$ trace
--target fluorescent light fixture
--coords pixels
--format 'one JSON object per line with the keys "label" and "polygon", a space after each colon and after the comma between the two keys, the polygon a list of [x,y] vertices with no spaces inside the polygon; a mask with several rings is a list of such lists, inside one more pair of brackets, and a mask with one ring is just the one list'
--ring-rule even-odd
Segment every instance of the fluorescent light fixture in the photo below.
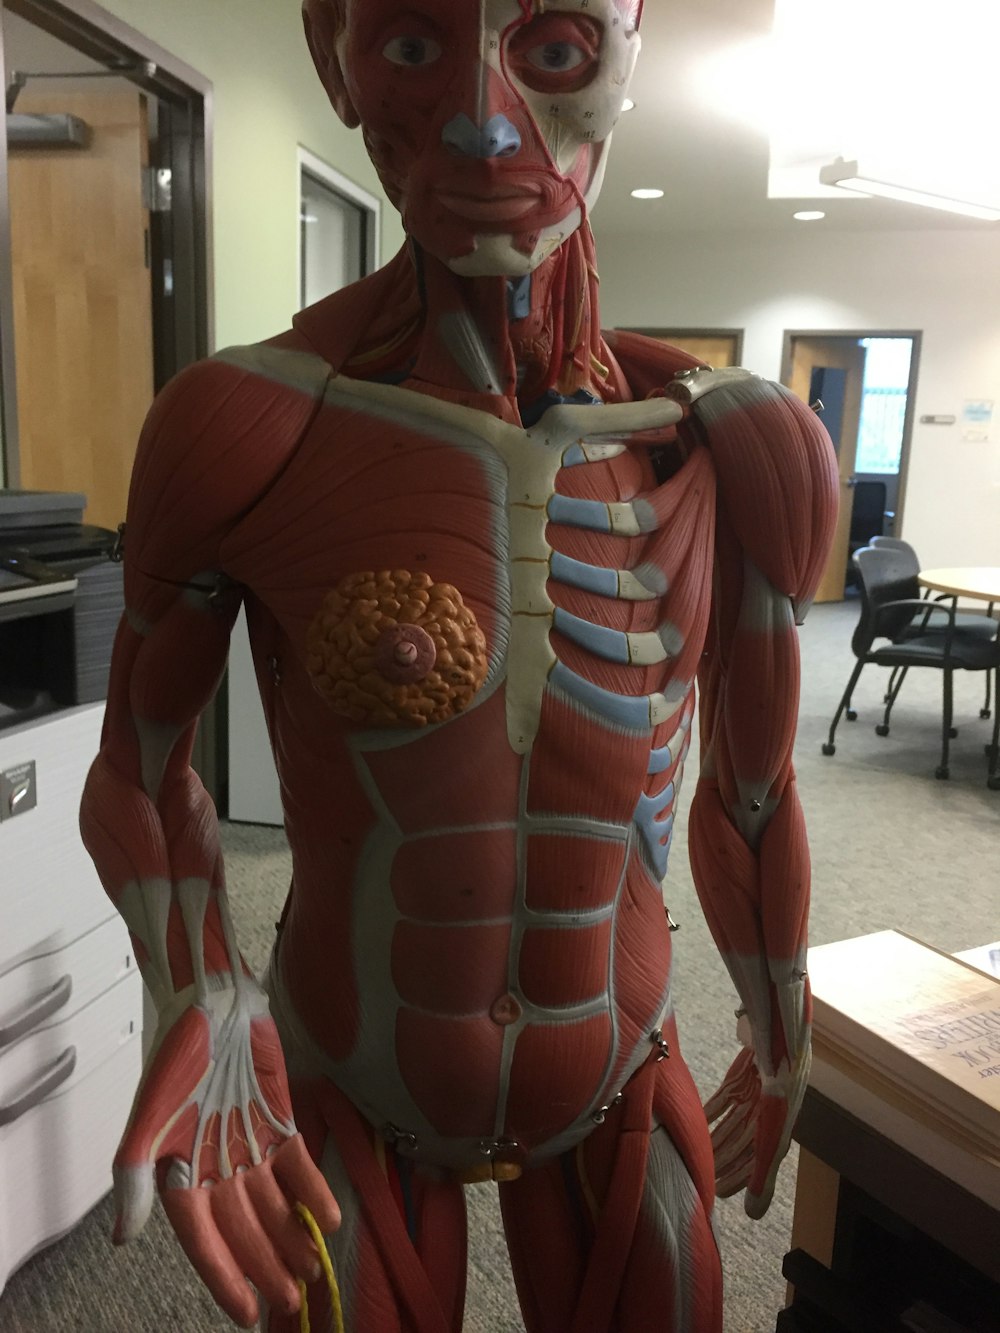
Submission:
{"label": "fluorescent light fixture", "polygon": [[805,222],[817,221],[826,218],[826,213],[819,210],[802,210],[793,213],[793,219]]}
{"label": "fluorescent light fixture", "polygon": [[835,186],[852,192],[919,205],[988,221],[1000,221],[1000,208],[957,199],[868,177],[861,172],[857,161],[846,161],[839,157],[835,162],[821,168],[819,178],[821,184]]}
{"label": "fluorescent light fixture", "polygon": [[664,190],[656,188],[640,188],[631,190],[631,197],[642,200],[656,200],[664,197]]}
{"label": "fluorescent light fixture", "polygon": [[622,111],[625,112],[634,109],[636,104],[632,98],[625,98],[622,104]]}

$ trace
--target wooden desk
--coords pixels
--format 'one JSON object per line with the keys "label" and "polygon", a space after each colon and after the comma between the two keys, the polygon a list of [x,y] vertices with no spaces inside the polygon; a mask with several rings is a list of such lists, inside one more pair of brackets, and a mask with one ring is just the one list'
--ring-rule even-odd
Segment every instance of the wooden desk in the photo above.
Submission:
{"label": "wooden desk", "polygon": [[953,596],[1000,603],[1000,567],[954,567],[921,570],[917,580],[924,587]]}
{"label": "wooden desk", "polygon": [[[965,1308],[996,1309],[1000,1294],[1000,1213],[992,1203],[965,1189],[846,1110],[838,1101],[809,1087],[794,1135],[801,1146],[791,1249],[785,1263],[790,1303],[776,1323],[781,1333],[820,1328],[855,1333],[892,1333],[916,1326],[895,1320],[888,1310],[904,1308],[906,1297],[899,1294],[910,1263],[917,1274],[913,1293],[919,1302],[923,1270],[937,1270],[937,1286],[953,1284]],[[962,1322],[947,1327],[973,1327]]]}

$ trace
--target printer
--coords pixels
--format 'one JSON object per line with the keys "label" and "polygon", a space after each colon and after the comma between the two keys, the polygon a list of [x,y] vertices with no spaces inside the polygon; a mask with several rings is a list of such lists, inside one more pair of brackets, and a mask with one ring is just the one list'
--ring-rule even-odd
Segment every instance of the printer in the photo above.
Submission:
{"label": "printer", "polygon": [[122,567],[115,559],[117,533],[82,522],[87,498],[82,494],[0,489],[0,729],[68,707],[102,700],[106,697],[112,645],[124,605]]}

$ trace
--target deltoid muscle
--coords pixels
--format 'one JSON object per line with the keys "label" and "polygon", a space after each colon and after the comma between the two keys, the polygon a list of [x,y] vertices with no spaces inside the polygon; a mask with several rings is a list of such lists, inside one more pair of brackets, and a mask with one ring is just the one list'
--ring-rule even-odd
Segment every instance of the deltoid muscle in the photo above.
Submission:
{"label": "deltoid muscle", "polygon": [[[824,561],[837,492],[828,440],[804,405],[743,371],[710,371],[683,353],[635,335],[600,333],[594,249],[587,221],[639,41],[635,0],[485,0],[459,9],[409,0],[307,0],[307,33],[323,82],[343,120],[364,125],[369,150],[411,239],[387,268],[299,314],[290,333],[189,367],[156,400],[137,455],[126,533],[126,613],[116,647],[104,742],[88,783],[82,818],[85,840],[129,928],[160,1015],[154,1045],[115,1166],[121,1240],[141,1229],[157,1186],[184,1247],[221,1306],[246,1326],[262,1311],[269,1333],[297,1328],[302,1303],[314,1328],[340,1328],[339,1307],[296,1206],[319,1222],[352,1333],[459,1333],[464,1289],[464,1182],[496,1180],[519,1299],[529,1333],[720,1333],[722,1285],[710,1220],[715,1192],[743,1191],[751,1215],[766,1209],[808,1073],[809,998],[804,968],[809,859],[790,759],[797,701],[796,629]],[[263,988],[242,962],[227,904],[214,808],[189,765],[193,730],[218,681],[238,605],[244,603],[292,850],[293,881]],[[671,928],[662,893],[699,683],[702,766],[691,814],[691,859],[702,905],[740,998],[742,1050],[705,1114],[679,1051],[671,990]]]}

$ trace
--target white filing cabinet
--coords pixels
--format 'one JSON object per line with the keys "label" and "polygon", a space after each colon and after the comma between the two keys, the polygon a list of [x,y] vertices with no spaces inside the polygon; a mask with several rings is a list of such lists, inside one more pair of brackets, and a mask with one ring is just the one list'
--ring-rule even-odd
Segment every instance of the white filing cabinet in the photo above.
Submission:
{"label": "white filing cabinet", "polygon": [[104,891],[79,835],[78,809],[85,776],[98,750],[104,703],[68,709],[0,733],[0,774],[34,763],[38,804],[0,823],[0,1293],[11,1272],[41,1247],[69,1231],[110,1190],[112,1159],[128,1116],[141,1065],[142,985],[126,929]]}

